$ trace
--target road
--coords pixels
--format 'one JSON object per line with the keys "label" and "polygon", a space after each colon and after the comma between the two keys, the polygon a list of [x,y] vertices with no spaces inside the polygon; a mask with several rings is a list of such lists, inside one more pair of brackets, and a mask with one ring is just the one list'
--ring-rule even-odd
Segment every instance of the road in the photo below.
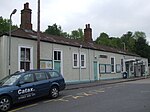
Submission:
{"label": "road", "polygon": [[78,89],[72,90],[68,90],[61,92],[61,96],[57,99],[53,99],[43,98],[30,102],[32,101],[14,106],[16,107],[9,112],[150,112],[150,79],[146,79],[142,80],[139,80],[130,82],[115,84],[85,88]]}

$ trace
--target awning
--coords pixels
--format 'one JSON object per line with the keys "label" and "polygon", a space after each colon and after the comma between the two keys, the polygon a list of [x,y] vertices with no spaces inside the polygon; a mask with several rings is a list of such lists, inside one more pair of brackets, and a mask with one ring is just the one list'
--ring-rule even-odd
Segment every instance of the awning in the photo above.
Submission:
{"label": "awning", "polygon": [[135,59],[126,59],[125,62],[135,62],[137,60]]}
{"label": "awning", "polygon": [[126,59],[125,62],[136,62],[142,60],[140,59]]}

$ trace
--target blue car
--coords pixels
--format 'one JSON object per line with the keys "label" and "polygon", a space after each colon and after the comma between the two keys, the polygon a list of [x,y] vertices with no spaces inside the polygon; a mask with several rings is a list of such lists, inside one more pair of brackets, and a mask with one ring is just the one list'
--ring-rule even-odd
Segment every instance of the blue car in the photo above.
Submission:
{"label": "blue car", "polygon": [[61,74],[54,70],[45,69],[43,70],[33,70],[22,72],[17,72],[4,78],[5,79],[0,80],[0,111],[6,111],[10,109],[13,104],[29,100],[44,96],[48,95],[52,98],[57,98],[59,95],[59,91],[64,90],[66,85],[64,79]]}

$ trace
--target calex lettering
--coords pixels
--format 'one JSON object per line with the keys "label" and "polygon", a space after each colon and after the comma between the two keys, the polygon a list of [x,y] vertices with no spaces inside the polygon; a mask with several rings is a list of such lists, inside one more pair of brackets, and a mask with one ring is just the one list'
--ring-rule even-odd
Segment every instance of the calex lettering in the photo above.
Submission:
{"label": "calex lettering", "polygon": [[34,91],[34,89],[32,88],[27,88],[23,89],[19,89],[18,92],[19,96],[21,94],[24,94],[29,93]]}

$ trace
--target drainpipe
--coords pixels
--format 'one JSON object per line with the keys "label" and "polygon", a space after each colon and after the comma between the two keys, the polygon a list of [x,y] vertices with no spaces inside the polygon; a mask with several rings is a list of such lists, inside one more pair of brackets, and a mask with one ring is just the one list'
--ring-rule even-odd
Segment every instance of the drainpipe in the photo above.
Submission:
{"label": "drainpipe", "polygon": [[80,45],[79,52],[79,82],[81,79],[81,53],[82,45]]}
{"label": "drainpipe", "polygon": [[88,61],[89,65],[89,80],[91,83],[91,76],[90,78],[91,70],[91,66],[90,53],[90,49],[88,49],[88,59],[89,63]]}

